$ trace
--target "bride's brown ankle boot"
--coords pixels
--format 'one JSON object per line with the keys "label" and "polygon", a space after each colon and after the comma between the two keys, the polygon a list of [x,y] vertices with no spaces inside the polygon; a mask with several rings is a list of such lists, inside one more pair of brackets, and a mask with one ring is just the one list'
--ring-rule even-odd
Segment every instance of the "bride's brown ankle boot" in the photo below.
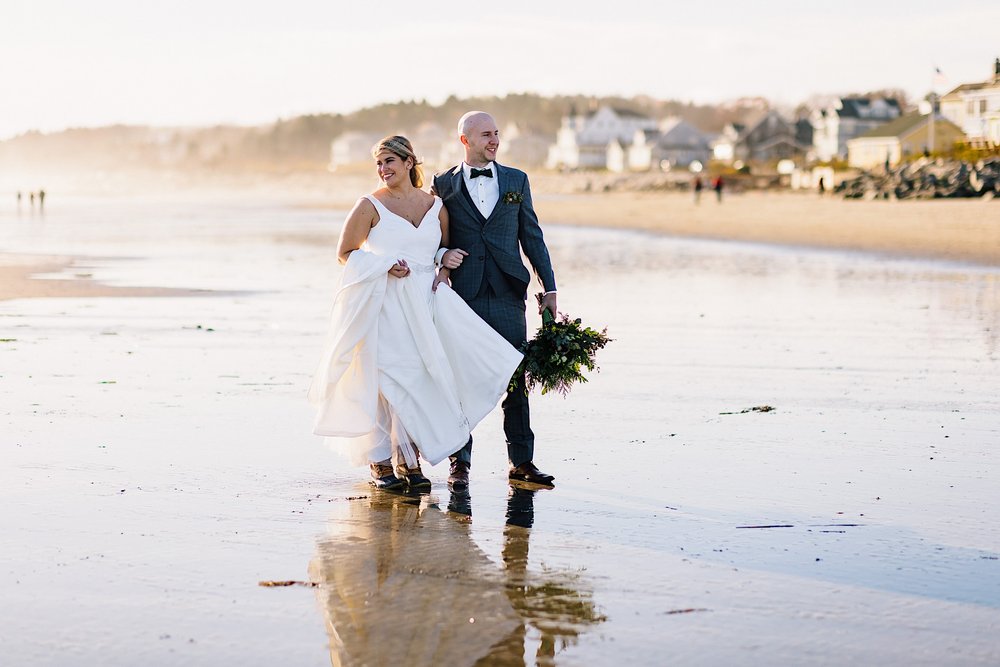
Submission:
{"label": "bride's brown ankle boot", "polygon": [[432,486],[431,481],[423,475],[419,464],[414,467],[409,467],[404,464],[396,467],[396,475],[405,481],[409,490],[414,491],[423,491],[430,490]]}
{"label": "bride's brown ankle boot", "polygon": [[406,483],[403,479],[398,478],[393,472],[392,464],[389,461],[370,463],[372,480],[368,483],[376,489],[385,490],[398,490],[403,488]]}

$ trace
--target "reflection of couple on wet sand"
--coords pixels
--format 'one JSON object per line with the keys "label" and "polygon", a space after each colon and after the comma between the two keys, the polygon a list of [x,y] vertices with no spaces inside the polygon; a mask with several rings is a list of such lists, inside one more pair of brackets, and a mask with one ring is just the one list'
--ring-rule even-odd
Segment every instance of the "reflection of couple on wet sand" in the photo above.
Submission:
{"label": "reflection of couple on wet sand", "polygon": [[428,491],[432,483],[421,473],[420,458],[434,465],[450,457],[449,487],[460,490],[468,488],[473,429],[502,398],[511,481],[552,485],[553,478],[534,466],[534,441],[523,374],[512,392],[505,391],[523,356],[516,350],[526,339],[525,303],[530,275],[520,258],[523,251],[546,290],[540,308],[556,314],[556,286],[548,252],[533,206],[527,175],[495,161],[500,139],[495,120],[484,112],[469,112],[460,119],[457,133],[466,153],[464,162],[434,177],[432,193],[422,191],[423,177],[413,146],[403,136],[387,136],[374,147],[373,156],[382,187],[357,201],[341,230],[337,257],[345,267],[335,301],[326,349],[310,390],[310,399],[320,407],[313,430],[356,465],[369,464],[376,489]]}
{"label": "reflection of couple on wet sand", "polygon": [[[331,522],[331,533],[319,541],[310,569],[311,580],[319,584],[318,597],[326,622],[333,665],[523,665],[527,643],[537,641],[535,664],[548,664],[560,648],[573,644],[586,627],[603,621],[588,593],[576,589],[581,584],[578,574],[548,570],[541,576],[528,572],[529,537],[533,516],[533,490],[510,487],[501,568],[489,560],[470,537],[470,526],[459,514],[441,512],[428,496],[410,496],[374,491],[371,499],[351,500]],[[468,494],[459,493],[459,502],[468,503]]]}

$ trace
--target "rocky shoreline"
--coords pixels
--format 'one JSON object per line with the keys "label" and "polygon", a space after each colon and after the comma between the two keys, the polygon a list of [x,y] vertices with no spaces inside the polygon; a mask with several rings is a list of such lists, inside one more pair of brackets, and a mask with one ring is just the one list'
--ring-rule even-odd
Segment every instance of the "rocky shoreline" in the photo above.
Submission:
{"label": "rocky shoreline", "polygon": [[982,159],[974,163],[952,160],[922,158],[916,161],[882,173],[866,171],[855,178],[840,182],[835,191],[846,198],[881,199],[914,199],[1000,197],[1000,157]]}

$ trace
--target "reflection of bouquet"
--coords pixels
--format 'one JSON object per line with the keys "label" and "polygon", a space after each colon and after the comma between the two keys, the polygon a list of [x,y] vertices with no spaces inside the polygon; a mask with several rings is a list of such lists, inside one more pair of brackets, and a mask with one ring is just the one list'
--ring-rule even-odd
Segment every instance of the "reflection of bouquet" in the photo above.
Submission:
{"label": "reflection of bouquet", "polygon": [[[525,372],[525,393],[540,384],[542,395],[554,389],[565,396],[574,382],[588,382],[581,369],[591,371],[596,368],[595,357],[597,350],[602,349],[611,340],[606,335],[606,329],[599,332],[594,329],[583,326],[580,319],[572,320],[564,314],[558,322],[547,309],[542,312],[542,324],[534,338],[521,345],[524,358],[510,385],[511,392],[515,387],[521,371]],[[536,298],[540,304],[542,295],[538,294]]]}

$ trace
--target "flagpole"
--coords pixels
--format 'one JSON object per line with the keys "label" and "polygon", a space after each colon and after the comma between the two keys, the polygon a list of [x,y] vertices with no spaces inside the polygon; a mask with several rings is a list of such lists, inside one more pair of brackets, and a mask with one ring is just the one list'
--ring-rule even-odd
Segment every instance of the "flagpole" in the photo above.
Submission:
{"label": "flagpole", "polygon": [[931,94],[929,119],[928,138],[929,153],[933,154],[935,147],[935,101],[936,95],[932,90]]}
{"label": "flagpole", "polygon": [[935,149],[935,143],[936,121],[939,110],[939,104],[942,91],[946,90],[947,80],[940,68],[935,66],[931,84],[931,88],[928,98],[930,110],[928,116],[928,142],[927,149],[929,153],[933,153]]}
{"label": "flagpole", "polygon": [[935,89],[938,78],[941,73],[939,68],[935,66],[935,73],[932,77],[931,90],[929,95],[930,111],[928,115],[929,120],[928,131],[928,153],[933,154],[935,147],[935,131],[936,93]]}

